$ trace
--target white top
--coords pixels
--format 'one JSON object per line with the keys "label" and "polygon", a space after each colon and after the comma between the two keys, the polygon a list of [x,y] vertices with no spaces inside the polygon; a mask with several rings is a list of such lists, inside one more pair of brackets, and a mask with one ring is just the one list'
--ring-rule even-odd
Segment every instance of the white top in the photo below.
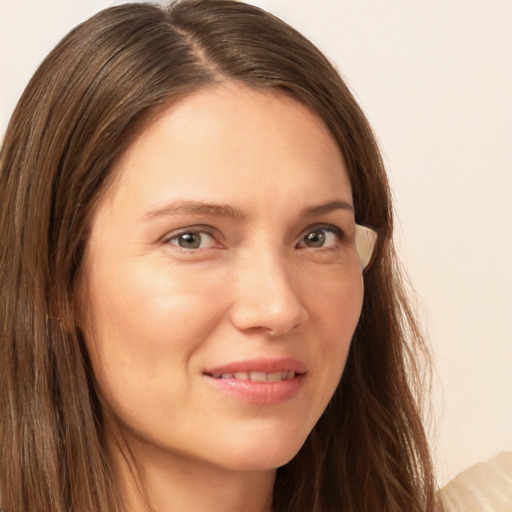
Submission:
{"label": "white top", "polygon": [[512,452],[503,452],[485,462],[481,462],[465,470],[448,483],[440,492],[446,512],[512,512]]}

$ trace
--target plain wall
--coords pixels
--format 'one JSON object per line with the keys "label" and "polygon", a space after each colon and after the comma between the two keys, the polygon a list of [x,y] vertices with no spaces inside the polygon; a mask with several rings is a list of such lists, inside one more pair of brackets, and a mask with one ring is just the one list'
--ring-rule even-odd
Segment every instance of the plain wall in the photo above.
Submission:
{"label": "plain wall", "polygon": [[[431,429],[432,444],[441,485],[465,467],[512,447],[512,105],[512,0],[386,0],[268,0],[252,2],[276,13],[307,35],[337,64],[370,119],[380,141],[394,189],[399,222],[397,243],[417,294],[419,307],[435,355],[436,371],[433,397],[435,422]],[[0,0],[0,138],[17,99],[40,60],[71,27],[101,8],[115,3],[97,0]]]}

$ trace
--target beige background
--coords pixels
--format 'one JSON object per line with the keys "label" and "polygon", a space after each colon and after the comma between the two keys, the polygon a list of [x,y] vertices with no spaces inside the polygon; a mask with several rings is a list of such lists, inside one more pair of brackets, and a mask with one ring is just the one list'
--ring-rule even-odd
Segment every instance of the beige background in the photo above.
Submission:
{"label": "beige background", "polygon": [[[380,140],[395,191],[397,212],[400,220],[398,241],[401,253],[419,297],[419,304],[436,356],[436,374],[434,390],[434,423],[431,436],[441,485],[465,467],[501,451],[512,450],[512,8],[512,0],[314,0],[269,0],[253,2],[278,14],[309,36],[338,65],[369,117]],[[72,26],[111,2],[95,0],[0,0],[0,135],[4,130],[17,98],[39,61]]]}

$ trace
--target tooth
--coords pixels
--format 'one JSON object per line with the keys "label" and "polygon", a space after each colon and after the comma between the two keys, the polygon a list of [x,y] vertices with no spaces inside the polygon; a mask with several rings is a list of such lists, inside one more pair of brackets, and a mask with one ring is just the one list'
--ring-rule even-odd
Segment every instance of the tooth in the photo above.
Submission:
{"label": "tooth", "polygon": [[267,374],[264,372],[260,372],[254,371],[249,373],[249,377],[251,381],[256,382],[266,382],[267,380]]}
{"label": "tooth", "polygon": [[227,373],[219,374],[221,373],[212,374],[213,377],[219,379],[234,379],[247,381],[260,382],[277,382],[277,381],[293,379],[297,374],[293,371],[282,371],[270,373],[256,371],[250,372],[243,372]]}

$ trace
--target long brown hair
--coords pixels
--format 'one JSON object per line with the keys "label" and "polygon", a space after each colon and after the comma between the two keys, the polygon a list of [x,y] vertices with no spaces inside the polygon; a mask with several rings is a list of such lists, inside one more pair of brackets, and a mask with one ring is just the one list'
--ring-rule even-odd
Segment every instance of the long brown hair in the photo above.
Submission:
{"label": "long brown hair", "polygon": [[372,266],[365,273],[365,301],[343,376],[333,399],[295,459],[278,470],[274,493],[275,512],[325,512],[329,511],[414,512],[434,510],[434,487],[430,457],[414,388],[419,382],[417,355],[425,346],[406,299],[392,244],[393,221],[390,192],[377,144],[363,113],[333,66],[310,42],[282,21],[255,7],[228,0],[187,0],[169,5],[127,4],[106,9],[73,30],[44,60],[22,95],[8,128],[0,157],[0,278],[2,290],[0,316],[0,478],[4,510],[8,512],[46,511],[65,512],[111,512],[123,510],[104,440],[102,412],[90,364],[76,320],[76,286],[92,213],[114,165],[146,118],[158,108],[193,91],[225,81],[234,81],[256,88],[273,89],[297,99],[321,117],[334,135],[346,160],[351,181],[357,222],[376,228],[381,234]]}

